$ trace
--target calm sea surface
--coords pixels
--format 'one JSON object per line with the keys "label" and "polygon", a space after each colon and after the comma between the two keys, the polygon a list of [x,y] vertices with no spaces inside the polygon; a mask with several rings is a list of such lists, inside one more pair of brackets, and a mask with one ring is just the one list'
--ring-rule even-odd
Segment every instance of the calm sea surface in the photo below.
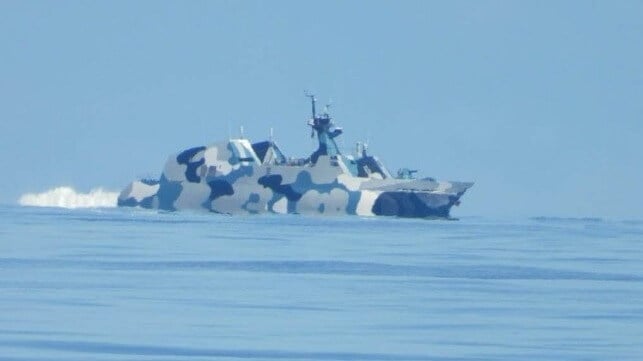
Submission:
{"label": "calm sea surface", "polygon": [[457,221],[439,221],[346,217],[258,216],[229,216],[195,213],[163,213],[126,209],[75,210],[0,206],[0,360],[397,360],[641,360],[643,356],[643,221],[541,218],[506,220],[467,217]]}

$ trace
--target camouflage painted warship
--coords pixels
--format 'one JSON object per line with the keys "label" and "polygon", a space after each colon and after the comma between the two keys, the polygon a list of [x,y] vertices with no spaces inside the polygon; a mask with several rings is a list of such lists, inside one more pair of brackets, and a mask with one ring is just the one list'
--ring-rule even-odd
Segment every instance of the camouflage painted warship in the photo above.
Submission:
{"label": "camouflage painted warship", "polygon": [[342,133],[342,129],[334,125],[327,108],[322,114],[317,115],[315,96],[309,95],[312,105],[312,118],[307,122],[318,141],[318,147],[308,158],[287,158],[270,136],[269,140],[253,143],[243,137],[189,149],[169,157],[159,179],[142,179],[131,183],[119,194],[118,206],[139,207],[172,211],[183,209],[201,209],[217,213],[234,214],[271,212],[276,213],[317,214],[331,215],[344,214],[367,216],[379,215],[386,216],[435,218],[449,218],[451,206],[459,204],[459,199],[474,183],[438,181],[432,178],[414,179],[415,170],[401,169],[394,178],[377,157],[367,154],[366,144],[358,143],[356,155],[342,155],[334,139]]}

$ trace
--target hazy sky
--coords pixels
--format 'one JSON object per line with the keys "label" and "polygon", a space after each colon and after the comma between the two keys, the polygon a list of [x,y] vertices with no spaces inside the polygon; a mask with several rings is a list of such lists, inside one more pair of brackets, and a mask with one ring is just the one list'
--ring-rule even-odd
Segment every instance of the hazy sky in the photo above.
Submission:
{"label": "hazy sky", "polygon": [[310,107],[302,91],[309,88],[323,102],[333,99],[332,114],[345,131],[341,144],[352,150],[355,140],[370,138],[370,151],[380,157],[393,172],[402,166],[420,169],[422,176],[477,182],[453,215],[535,215],[643,218],[643,1],[335,1],[177,1],[173,2],[149,1],[5,1],[0,4],[0,203],[14,204],[21,194],[67,184],[83,191],[100,186],[117,191],[138,175],[159,174],[168,155],[182,149],[225,139],[241,125],[251,140],[266,138],[273,126],[276,140],[287,155],[304,157],[313,148],[306,124]]}

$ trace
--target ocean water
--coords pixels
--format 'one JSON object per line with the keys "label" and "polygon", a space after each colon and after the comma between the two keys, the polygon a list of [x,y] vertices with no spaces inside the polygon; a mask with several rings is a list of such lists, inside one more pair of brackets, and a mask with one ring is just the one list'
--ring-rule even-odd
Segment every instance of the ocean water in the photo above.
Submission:
{"label": "ocean water", "polygon": [[134,209],[67,209],[5,206],[0,207],[0,360],[511,360],[641,360],[643,356],[643,221],[557,218],[505,219],[466,217],[454,222],[382,218],[278,216],[230,216],[185,212],[163,213]]}

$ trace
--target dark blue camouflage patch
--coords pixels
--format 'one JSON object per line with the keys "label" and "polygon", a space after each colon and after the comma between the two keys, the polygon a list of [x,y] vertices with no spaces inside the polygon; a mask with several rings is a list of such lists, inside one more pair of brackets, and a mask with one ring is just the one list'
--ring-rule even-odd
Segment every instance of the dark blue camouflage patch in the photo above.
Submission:
{"label": "dark blue camouflage patch", "polygon": [[168,181],[164,174],[162,175],[159,182],[160,186],[157,195],[159,202],[158,208],[164,210],[172,211],[176,210],[174,203],[179,197],[183,188],[180,182],[174,181]]}
{"label": "dark blue camouflage patch", "polygon": [[117,206],[122,207],[135,207],[139,205],[135,198],[133,197],[128,197],[130,198],[123,199],[119,198],[117,202]]}
{"label": "dark blue camouflage patch", "polygon": [[281,183],[284,178],[280,175],[266,175],[258,178],[258,184],[262,185],[263,187],[271,189],[273,192],[284,195],[290,201],[298,201],[303,195],[294,191],[291,185],[282,185]]}
{"label": "dark blue camouflage patch", "polygon": [[223,179],[216,179],[218,180],[213,180],[207,183],[211,191],[208,199],[211,201],[216,199],[219,197],[227,195],[233,195],[234,191],[232,185],[227,181]]}
{"label": "dark blue camouflage patch", "polygon": [[[377,197],[372,210],[375,215],[409,217],[449,217],[449,210],[457,198],[445,195],[417,193],[413,192],[384,192]],[[432,207],[427,206],[432,203],[436,205]]]}
{"label": "dark blue camouflage patch", "polygon": [[140,203],[140,206],[144,208],[152,208],[154,199],[156,196],[145,197]]}
{"label": "dark blue camouflage patch", "polygon": [[139,181],[144,184],[150,186],[158,185],[160,183],[159,180],[146,178],[144,178]]}
{"label": "dark blue camouflage patch", "polygon": [[310,159],[311,163],[316,164],[320,156],[324,155],[328,155],[328,148],[326,144],[325,143],[321,143],[316,151],[314,151],[311,155]]}
{"label": "dark blue camouflage patch", "polygon": [[197,161],[193,162],[191,160],[196,154],[206,149],[205,145],[198,147],[194,147],[180,153],[176,158],[178,164],[184,164],[187,168],[185,172],[186,179],[190,182],[197,183],[201,182],[201,177],[197,175],[196,171],[200,166],[204,164],[205,160],[202,158]]}
{"label": "dark blue camouflage patch", "polygon": [[248,199],[242,206],[242,208],[252,214],[260,213],[259,212],[259,211],[250,207],[248,207],[252,204],[257,204],[260,202],[260,198],[259,194],[255,193],[251,193]]}

